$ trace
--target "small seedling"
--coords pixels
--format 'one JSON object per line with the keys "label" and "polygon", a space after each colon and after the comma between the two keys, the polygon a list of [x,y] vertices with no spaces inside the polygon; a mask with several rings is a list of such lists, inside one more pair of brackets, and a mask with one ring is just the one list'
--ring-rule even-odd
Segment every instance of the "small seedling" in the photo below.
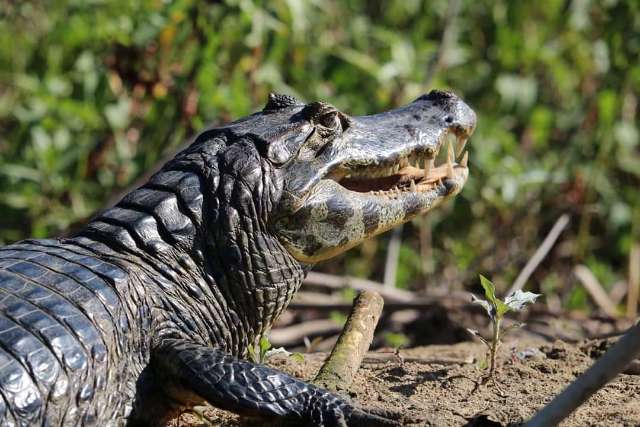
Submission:
{"label": "small seedling", "polygon": [[502,336],[511,330],[522,327],[524,323],[516,323],[502,330],[502,321],[506,313],[512,311],[522,311],[529,304],[533,303],[541,295],[530,292],[525,292],[517,290],[508,296],[503,301],[496,297],[494,284],[484,276],[480,275],[480,281],[485,293],[486,300],[477,297],[472,294],[472,302],[481,305],[487,312],[492,324],[492,338],[490,343],[481,336],[477,330],[468,329],[469,332],[476,336],[488,347],[489,357],[489,372],[486,379],[492,379],[496,369],[496,354],[501,341]]}
{"label": "small seedling", "polygon": [[248,347],[248,353],[249,359],[253,362],[262,364],[266,363],[267,359],[272,356],[278,354],[283,354],[288,357],[299,363],[304,363],[304,356],[300,353],[292,353],[286,350],[282,347],[275,348],[274,349],[267,336],[262,335],[256,344]]}

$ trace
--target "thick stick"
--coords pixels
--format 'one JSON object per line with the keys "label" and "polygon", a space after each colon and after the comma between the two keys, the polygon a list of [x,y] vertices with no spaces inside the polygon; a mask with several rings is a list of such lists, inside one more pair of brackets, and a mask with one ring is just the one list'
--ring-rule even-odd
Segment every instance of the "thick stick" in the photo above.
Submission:
{"label": "thick stick", "polygon": [[548,427],[557,425],[603,386],[626,368],[640,353],[640,322],[628,330],[628,332],[585,372],[579,377],[528,422],[524,427]]}
{"label": "thick stick", "polygon": [[313,382],[317,385],[332,391],[346,390],[352,382],[355,374],[368,350],[384,304],[382,297],[375,291],[362,291],[355,299],[352,311],[338,340],[329,357],[323,365]]}

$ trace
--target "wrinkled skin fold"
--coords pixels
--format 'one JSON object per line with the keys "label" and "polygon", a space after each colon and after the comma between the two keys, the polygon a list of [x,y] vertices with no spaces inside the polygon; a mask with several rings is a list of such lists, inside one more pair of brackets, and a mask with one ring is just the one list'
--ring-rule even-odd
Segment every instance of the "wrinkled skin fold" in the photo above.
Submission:
{"label": "wrinkled skin fold", "polygon": [[[203,401],[240,413],[287,418],[318,426],[400,426],[397,416],[361,408],[346,399],[267,367],[242,360],[250,343],[269,328],[291,300],[311,266],[430,210],[459,193],[469,175],[464,144],[475,128],[476,114],[451,92],[432,91],[404,107],[372,116],[352,117],[323,102],[303,103],[286,95],[271,95],[264,110],[224,126],[206,130],[142,186],[125,196],[119,203],[95,216],[78,234],[69,238],[23,241],[0,249],[0,425],[160,425],[186,408]],[[441,149],[446,158],[439,165],[434,161]]]}

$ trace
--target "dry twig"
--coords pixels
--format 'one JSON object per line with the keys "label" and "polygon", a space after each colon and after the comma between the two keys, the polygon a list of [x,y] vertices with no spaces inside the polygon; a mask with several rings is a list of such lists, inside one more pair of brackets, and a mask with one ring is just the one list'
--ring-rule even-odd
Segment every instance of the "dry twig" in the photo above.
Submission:
{"label": "dry twig", "polygon": [[597,279],[587,267],[583,265],[579,265],[574,268],[574,273],[597,305],[602,309],[604,313],[611,317],[617,317],[617,312],[616,307],[610,299],[608,295],[604,290]]}
{"label": "dry twig", "polygon": [[558,219],[553,226],[549,233],[533,255],[526,264],[517,277],[507,294],[508,295],[523,288],[527,281],[552,248],[560,235],[569,223],[569,215],[563,214]]}

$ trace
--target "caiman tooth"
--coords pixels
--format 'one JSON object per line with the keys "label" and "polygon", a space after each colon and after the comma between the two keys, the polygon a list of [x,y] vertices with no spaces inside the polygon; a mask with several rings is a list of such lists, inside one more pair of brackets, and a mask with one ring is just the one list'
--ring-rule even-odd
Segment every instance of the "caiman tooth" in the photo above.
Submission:
{"label": "caiman tooth", "polygon": [[400,165],[398,164],[396,164],[393,168],[393,173],[397,173],[399,170],[400,169]]}
{"label": "caiman tooth", "polygon": [[468,139],[462,137],[458,137],[457,140],[456,158],[459,158],[465,147],[468,140]]}
{"label": "caiman tooth", "polygon": [[412,179],[410,183],[410,189],[412,192],[416,192],[417,189],[416,188],[415,181]]}
{"label": "caiman tooth", "polygon": [[453,161],[454,154],[452,144],[453,143],[449,142],[447,152],[447,163],[446,167],[447,177],[450,178],[454,178]]}
{"label": "caiman tooth", "polygon": [[468,153],[469,152],[465,151],[461,161],[460,164],[463,167],[467,167],[468,161]]}
{"label": "caiman tooth", "polygon": [[424,178],[427,179],[430,172],[434,165],[434,159],[425,159],[424,162]]}

